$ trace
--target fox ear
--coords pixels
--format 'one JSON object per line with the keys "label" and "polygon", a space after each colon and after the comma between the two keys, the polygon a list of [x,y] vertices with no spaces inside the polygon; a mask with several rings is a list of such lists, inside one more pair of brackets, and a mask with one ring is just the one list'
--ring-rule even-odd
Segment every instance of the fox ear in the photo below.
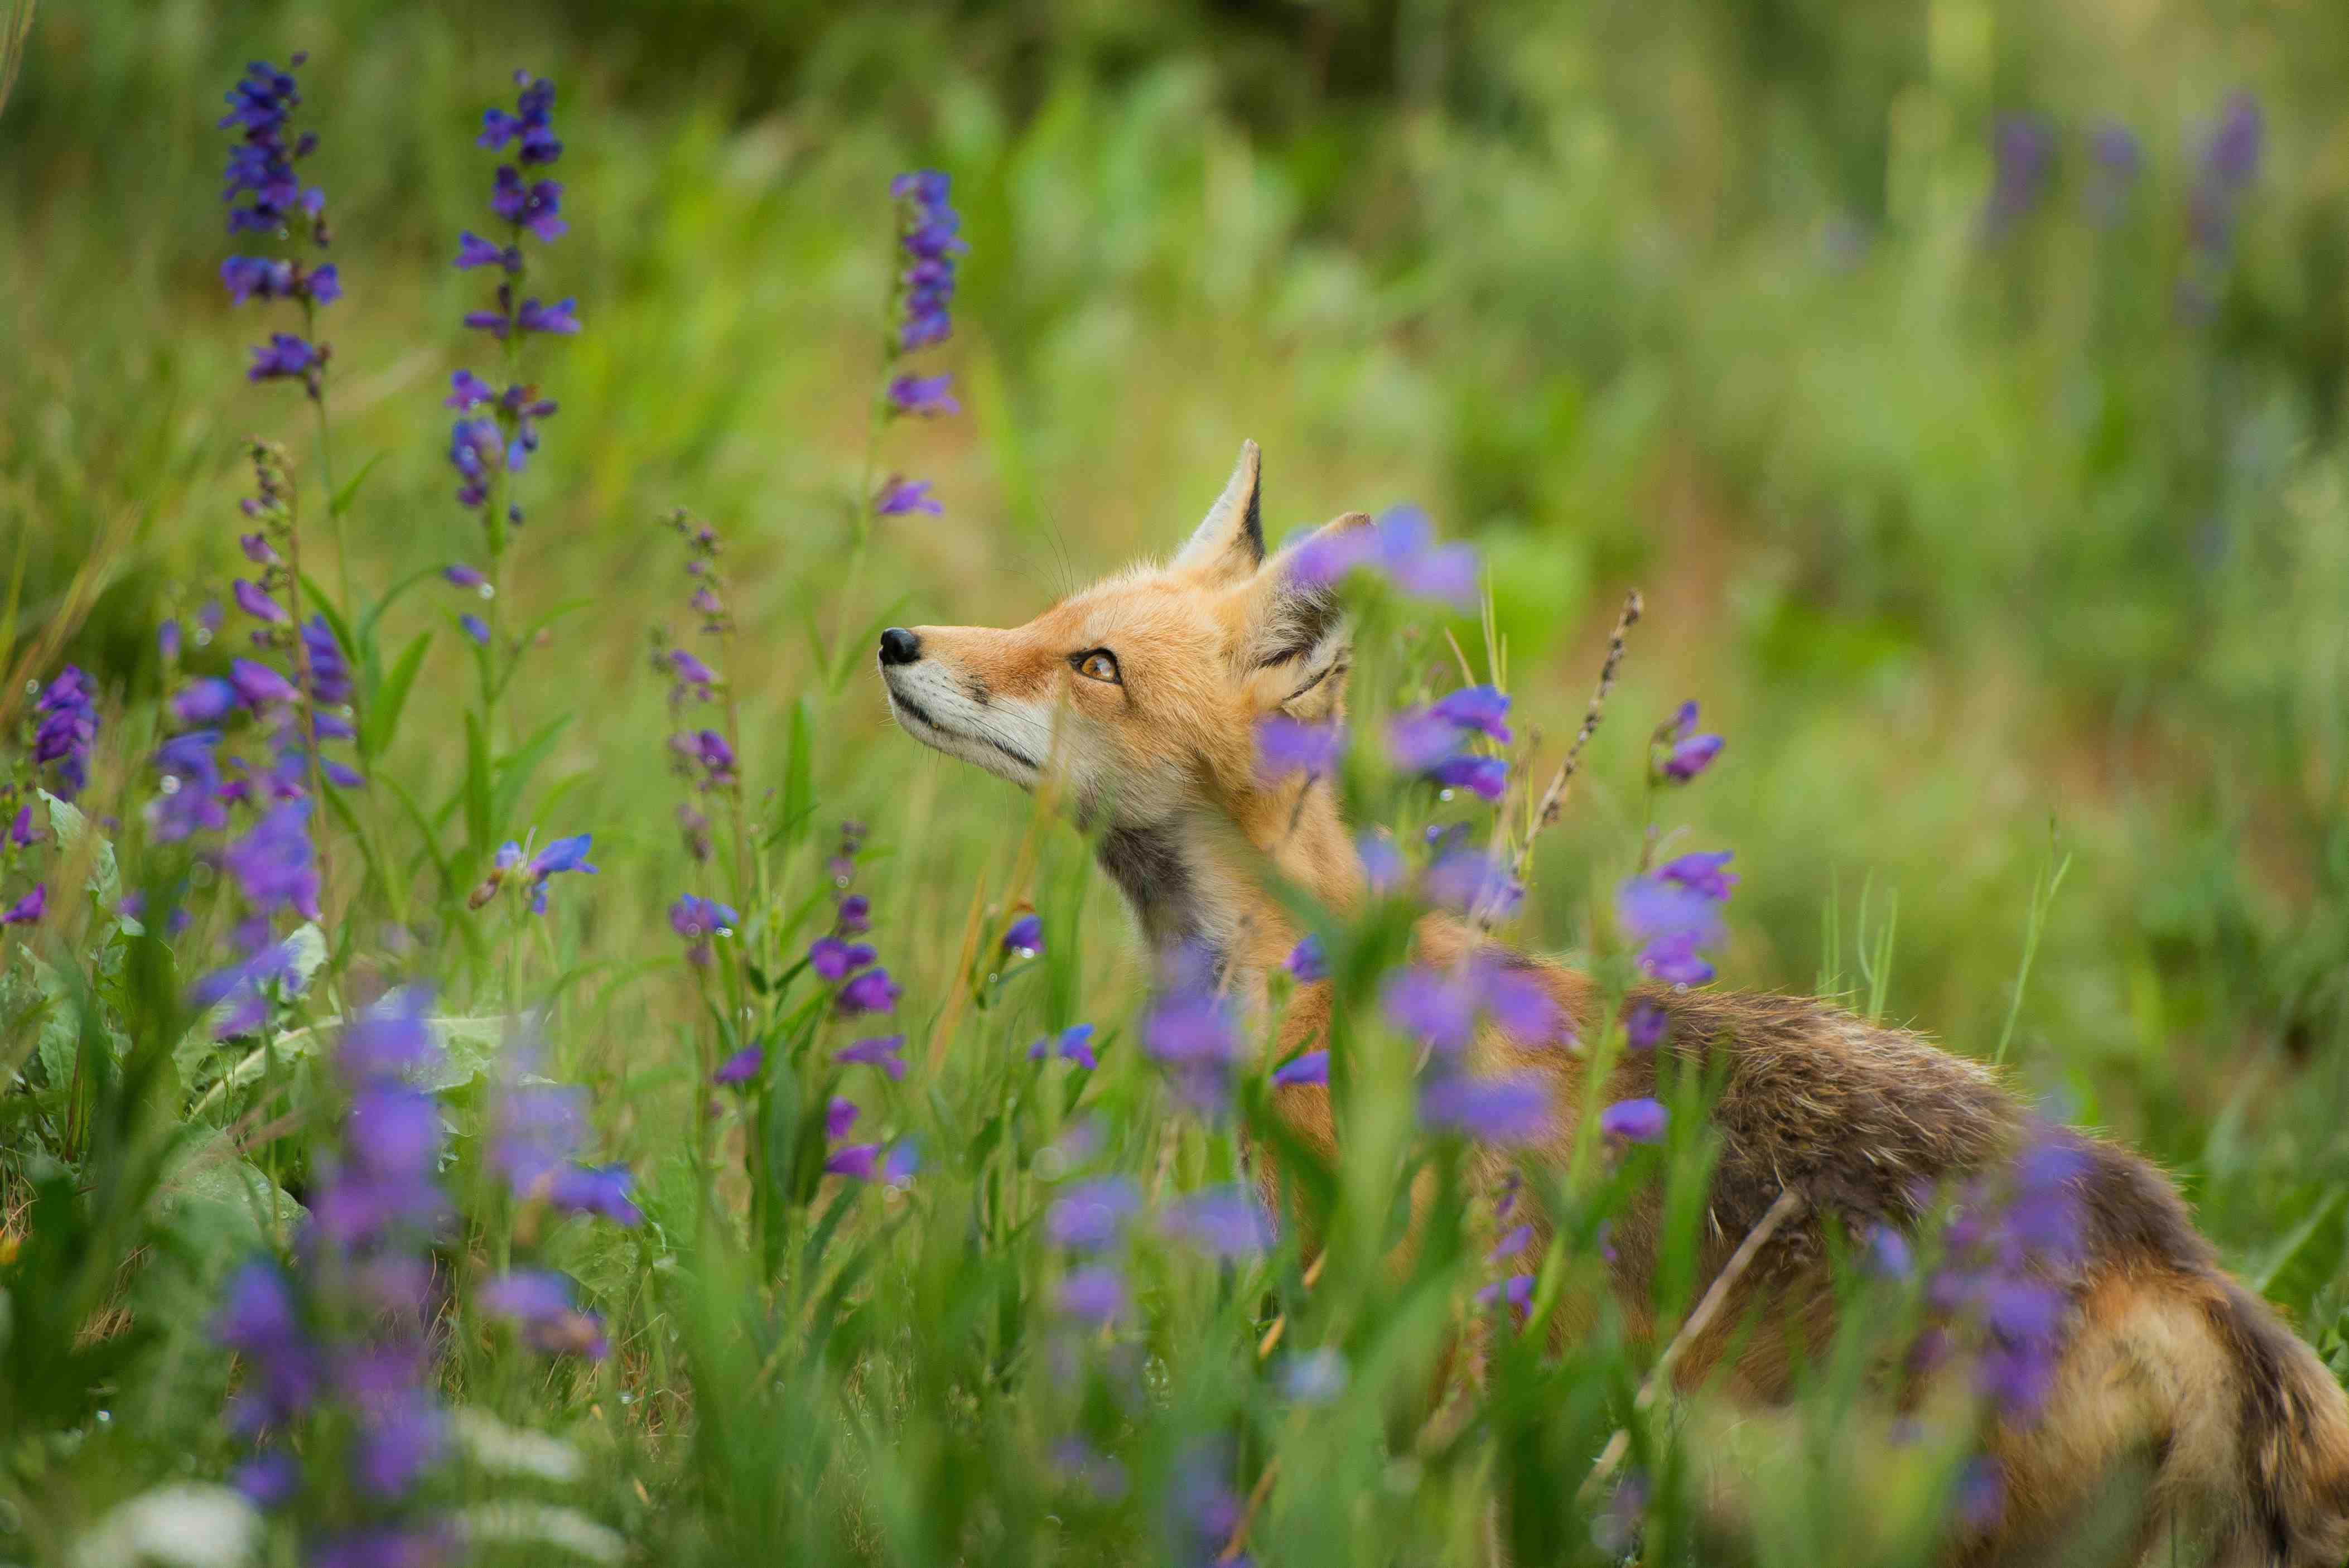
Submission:
{"label": "fox ear", "polygon": [[1369,514],[1354,512],[1342,515],[1284,551],[1262,568],[1249,593],[1247,634],[1242,644],[1245,677],[1255,689],[1260,711],[1278,711],[1299,720],[1319,721],[1333,717],[1341,707],[1350,655],[1350,631],[1335,583],[1310,570],[1315,558],[1328,559],[1332,545],[1350,533],[1371,525]]}
{"label": "fox ear", "polygon": [[1260,451],[1254,440],[1246,440],[1229,480],[1200,525],[1174,562],[1174,570],[1199,573],[1213,582],[1251,574],[1263,563],[1265,550],[1260,507]]}

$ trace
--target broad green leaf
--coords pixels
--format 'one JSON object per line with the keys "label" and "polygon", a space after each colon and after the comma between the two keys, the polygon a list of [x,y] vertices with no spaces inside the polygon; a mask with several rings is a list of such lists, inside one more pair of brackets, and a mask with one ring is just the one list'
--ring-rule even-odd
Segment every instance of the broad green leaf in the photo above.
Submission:
{"label": "broad green leaf", "polygon": [[87,852],[91,865],[86,889],[102,908],[110,910],[119,898],[119,883],[118,865],[113,845],[104,835],[91,828],[85,815],[75,806],[42,789],[38,796],[47,805],[50,825],[59,855],[69,861]]}

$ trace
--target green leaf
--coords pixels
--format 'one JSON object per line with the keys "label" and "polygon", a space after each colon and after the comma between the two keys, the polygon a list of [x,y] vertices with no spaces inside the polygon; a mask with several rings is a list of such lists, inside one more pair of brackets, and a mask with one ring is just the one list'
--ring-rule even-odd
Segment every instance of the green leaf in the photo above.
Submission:
{"label": "green leaf", "polygon": [[60,857],[69,861],[87,851],[91,861],[86,889],[109,912],[119,898],[119,880],[115,851],[109,840],[91,828],[85,815],[75,806],[44,790],[36,792],[47,807],[50,827]]}
{"label": "green leaf", "polygon": [[470,712],[465,716],[467,756],[463,797],[470,843],[477,859],[488,856],[492,847],[492,770],[489,743],[478,714]]}
{"label": "green leaf", "polygon": [[2349,1198],[2349,1192],[2336,1187],[2317,1202],[2306,1217],[2249,1273],[2246,1282],[2256,1295],[2270,1296],[2272,1286],[2327,1233],[2327,1224]]}
{"label": "green leaf", "polygon": [[199,1257],[236,1257],[276,1245],[278,1233],[305,1214],[304,1207],[258,1167],[238,1155],[233,1141],[222,1134],[193,1149],[164,1188],[160,1207],[164,1225]]}
{"label": "green leaf", "polygon": [[347,513],[361,487],[388,453],[378,451],[363,464],[329,500],[329,517],[339,517]]}
{"label": "green leaf", "polygon": [[358,747],[362,758],[372,759],[383,754],[396,733],[405,706],[431,642],[432,633],[427,630],[417,634],[365,704],[359,726]]}
{"label": "green leaf", "polygon": [[811,701],[803,694],[794,704],[791,714],[784,782],[780,809],[781,823],[775,834],[783,841],[787,852],[802,841],[815,807],[812,770],[814,721]]}
{"label": "green leaf", "polygon": [[440,1063],[419,1079],[420,1086],[436,1092],[462,1087],[484,1077],[494,1062],[506,1035],[507,1022],[502,1016],[436,1016],[426,1019],[427,1026],[442,1050]]}
{"label": "green leaf", "polygon": [[500,762],[492,807],[492,820],[502,832],[512,821],[531,777],[571,722],[572,715],[565,714],[550,721],[516,751]]}

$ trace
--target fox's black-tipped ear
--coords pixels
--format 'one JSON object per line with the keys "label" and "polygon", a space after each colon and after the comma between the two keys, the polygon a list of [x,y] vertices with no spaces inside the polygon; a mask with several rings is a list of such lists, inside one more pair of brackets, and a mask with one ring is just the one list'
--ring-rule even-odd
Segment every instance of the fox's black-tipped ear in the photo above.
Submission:
{"label": "fox's black-tipped ear", "polygon": [[1257,692],[1259,708],[1309,721],[1324,720],[1340,710],[1350,658],[1351,629],[1329,566],[1341,554],[1346,536],[1371,524],[1368,513],[1345,513],[1287,549],[1263,567],[1249,595],[1247,632],[1243,644],[1244,674]]}
{"label": "fox's black-tipped ear", "polygon": [[1228,482],[1174,563],[1175,570],[1199,573],[1213,581],[1251,574],[1264,562],[1265,546],[1261,517],[1260,451],[1254,440],[1246,440]]}

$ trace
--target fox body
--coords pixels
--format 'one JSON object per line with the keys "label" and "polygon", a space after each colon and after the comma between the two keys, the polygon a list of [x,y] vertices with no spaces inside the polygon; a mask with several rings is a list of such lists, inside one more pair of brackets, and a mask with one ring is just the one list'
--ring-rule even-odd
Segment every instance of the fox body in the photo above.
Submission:
{"label": "fox body", "polygon": [[[1299,939],[1266,872],[1343,910],[1363,898],[1362,872],[1329,784],[1299,775],[1268,782],[1257,764],[1256,724],[1271,715],[1323,722],[1342,712],[1349,643],[1334,590],[1294,573],[1297,549],[1266,559],[1257,450],[1251,442],[1206,519],[1173,561],[1117,574],[1012,629],[924,626],[885,633],[878,665],[894,716],[915,738],[1031,790],[1050,777],[1160,954],[1206,949],[1245,1000]],[[1962,1563],[2019,1561],[2051,1547],[2123,1466],[2149,1478],[2132,1549],[2146,1560],[2334,1568],[2349,1559],[2349,1400],[2313,1352],[2221,1270],[2169,1182],[2137,1155],[2081,1136],[2075,1195],[2084,1217],[2083,1247],[2059,1280],[2069,1305],[2064,1354],[2042,1416],[1991,1433],[2005,1493],[2000,1517],[1954,1549]],[[1698,1274],[1709,1281],[1790,1186],[1808,1202],[1759,1252],[1738,1288],[1747,1305],[1684,1348],[1676,1374],[1685,1386],[1711,1377],[1741,1400],[1765,1405],[1788,1392],[1795,1357],[1823,1343],[1837,1309],[1827,1253],[1831,1228],[1917,1227],[1922,1192],[2006,1162],[2027,1135],[2028,1116],[1990,1068],[1811,999],[1658,989],[1639,993],[1671,1018],[1660,1052],[1628,1052],[1600,1091],[1608,1101],[1651,1093],[1662,1054],[1726,1062],[1713,1116],[1721,1141]],[[1651,1198],[1616,1222],[1614,1295],[1635,1333],[1645,1328],[1659,1218]],[[1572,1128],[1588,1087],[1577,1055],[1487,1034],[1476,1046],[1485,1065],[1543,1073],[1554,1083],[1559,1128]],[[1585,1037],[1602,1024],[1590,983],[1571,970],[1510,954],[1502,959],[1536,976]],[[1335,1128],[1324,1088],[1281,1088],[1276,1104],[1303,1140],[1334,1153]],[[1444,967],[1465,959],[1483,938],[1448,917],[1427,916],[1415,931],[1420,961]],[[1320,1033],[1330,1000],[1319,985],[1302,987],[1284,1016],[1282,1051]],[[1316,537],[1369,525],[1350,512]]]}

